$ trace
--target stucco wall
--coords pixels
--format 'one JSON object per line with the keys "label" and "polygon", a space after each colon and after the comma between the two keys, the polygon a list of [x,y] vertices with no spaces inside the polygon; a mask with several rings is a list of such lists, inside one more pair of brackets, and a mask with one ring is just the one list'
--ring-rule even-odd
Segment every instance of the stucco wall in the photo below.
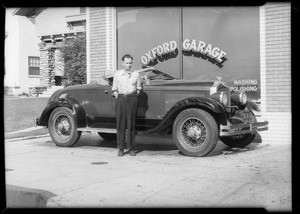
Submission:
{"label": "stucco wall", "polygon": [[18,94],[24,92],[28,92],[28,86],[39,85],[39,77],[37,76],[35,77],[29,76],[28,60],[28,56],[32,56],[39,57],[40,54],[38,45],[39,41],[36,35],[36,26],[28,19],[26,17],[14,16],[12,14],[15,8],[6,9],[5,31],[9,34],[5,40],[5,81],[4,85],[15,89],[11,91],[15,94]]}
{"label": "stucco wall", "polygon": [[18,73],[19,69],[19,64],[14,62],[19,62],[19,56],[18,52],[19,46],[19,17],[13,17],[11,13],[15,10],[13,9],[8,9],[6,10],[5,31],[6,31],[8,35],[5,41],[5,80],[4,85],[11,87],[13,87],[20,86],[19,75]]}
{"label": "stucco wall", "polygon": [[20,58],[19,65],[20,85],[23,91],[28,91],[28,87],[31,86],[35,86],[39,85],[39,76],[29,76],[29,72],[28,59],[29,56],[38,57],[40,57],[39,47],[38,44],[40,41],[36,35],[36,27],[28,18],[24,17],[19,17],[20,21],[20,25],[19,38],[20,39],[19,46],[19,60]]}

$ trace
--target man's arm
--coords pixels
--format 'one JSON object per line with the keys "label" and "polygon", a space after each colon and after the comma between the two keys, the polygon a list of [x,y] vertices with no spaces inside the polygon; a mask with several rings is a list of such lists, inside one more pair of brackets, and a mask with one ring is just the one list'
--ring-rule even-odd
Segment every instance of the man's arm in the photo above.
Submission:
{"label": "man's arm", "polygon": [[118,83],[117,85],[118,80],[117,76],[115,73],[114,78],[113,85],[111,91],[112,91],[112,95],[116,98],[118,97]]}
{"label": "man's arm", "polygon": [[153,67],[149,67],[142,69],[138,70],[134,70],[139,73],[141,72],[150,71],[156,69]]}
{"label": "man's arm", "polygon": [[137,94],[139,94],[142,89],[141,80],[140,74],[138,77],[137,84]]}

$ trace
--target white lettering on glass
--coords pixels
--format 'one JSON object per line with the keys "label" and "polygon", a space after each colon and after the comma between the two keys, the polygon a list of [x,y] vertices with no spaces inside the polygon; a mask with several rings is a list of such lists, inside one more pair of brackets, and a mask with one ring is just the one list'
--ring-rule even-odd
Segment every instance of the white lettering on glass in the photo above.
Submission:
{"label": "white lettering on glass", "polygon": [[[206,44],[205,42],[201,41],[185,39],[182,44],[182,51],[188,52],[192,52],[191,55],[187,55],[190,56],[192,55],[192,53],[201,54],[203,59],[207,59],[213,63],[218,65],[220,68],[223,66],[222,63],[227,60],[225,57],[227,54],[226,52],[222,50],[218,47],[213,47],[212,44]],[[163,56],[170,53],[174,53],[177,49],[177,45],[176,41],[169,41],[171,42],[166,42],[153,48],[148,52],[141,56],[141,62],[143,66],[147,66],[150,62],[154,62],[157,58],[158,57],[165,57]]]}

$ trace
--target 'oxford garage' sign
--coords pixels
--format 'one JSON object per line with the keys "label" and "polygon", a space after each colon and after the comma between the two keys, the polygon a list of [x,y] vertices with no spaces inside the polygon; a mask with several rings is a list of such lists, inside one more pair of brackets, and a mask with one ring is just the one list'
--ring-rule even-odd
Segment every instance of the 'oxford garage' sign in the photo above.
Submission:
{"label": "'oxford garage' sign", "polygon": [[[182,51],[183,55],[188,56],[192,56],[200,58],[207,60],[221,68],[223,67],[223,63],[228,59],[225,56],[228,54],[226,52],[217,47],[212,46],[212,44],[208,44],[202,41],[193,40],[185,39],[182,44]],[[173,58],[177,57],[178,53],[178,48],[176,41],[170,41],[157,46],[152,49],[146,53],[141,57],[141,62],[143,67],[149,66],[153,66],[157,64],[159,59],[160,62]]]}

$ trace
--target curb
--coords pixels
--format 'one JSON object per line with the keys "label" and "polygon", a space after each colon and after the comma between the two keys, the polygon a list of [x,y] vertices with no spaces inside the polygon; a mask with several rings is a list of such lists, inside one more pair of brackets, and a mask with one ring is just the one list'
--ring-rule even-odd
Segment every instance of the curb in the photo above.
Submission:
{"label": "curb", "polygon": [[47,204],[47,200],[52,197],[57,196],[53,193],[48,191],[37,189],[23,187],[11,185],[6,184],[6,204],[7,208],[45,208]]}
{"label": "curb", "polygon": [[5,139],[6,142],[10,142],[23,140],[27,140],[39,138],[49,137],[50,136],[49,134],[45,134],[45,135],[28,136],[24,137],[14,138],[9,139]]}
{"label": "curb", "polygon": [[12,132],[6,132],[5,134],[9,135],[10,134],[15,134],[24,132],[28,132],[42,129],[44,128],[40,126],[37,127],[32,127],[16,131]]}

